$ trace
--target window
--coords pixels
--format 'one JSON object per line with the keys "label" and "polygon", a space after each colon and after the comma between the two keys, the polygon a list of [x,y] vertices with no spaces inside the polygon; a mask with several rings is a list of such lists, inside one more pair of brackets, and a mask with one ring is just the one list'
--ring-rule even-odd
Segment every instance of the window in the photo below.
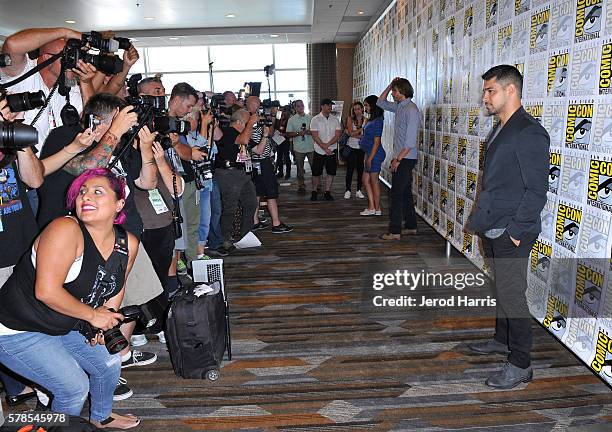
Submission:
{"label": "window", "polygon": [[203,46],[188,46],[184,47],[163,47],[149,48],[146,50],[148,59],[148,72],[178,72],[201,71],[208,71],[208,59],[207,48]]}
{"label": "window", "polygon": [[130,73],[141,73],[147,77],[162,72],[164,85],[168,94],[177,82],[187,82],[199,91],[211,90],[209,75],[209,62],[214,62],[213,67],[214,91],[219,92],[230,90],[237,92],[245,87],[245,82],[261,82],[261,99],[268,98],[268,84],[264,71],[265,66],[275,63],[276,71],[274,76],[270,76],[270,90],[272,99],[278,99],[283,105],[297,98],[304,99],[308,107],[307,96],[306,44],[293,44],[263,45],[194,46],[140,48],[140,58]]}
{"label": "window", "polygon": [[259,70],[263,72],[264,67],[273,63],[272,45],[232,45],[228,46],[210,46],[210,61],[214,62],[214,70],[224,71],[235,70]]}

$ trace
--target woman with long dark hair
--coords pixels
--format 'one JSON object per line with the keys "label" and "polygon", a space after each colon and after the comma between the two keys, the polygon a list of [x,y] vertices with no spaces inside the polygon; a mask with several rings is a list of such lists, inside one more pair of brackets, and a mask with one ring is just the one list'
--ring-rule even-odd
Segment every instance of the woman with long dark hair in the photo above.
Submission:
{"label": "woman with long dark hair", "polygon": [[[125,291],[124,284],[133,264],[138,248],[136,238],[120,226],[126,219],[123,209],[125,202],[125,182],[107,169],[99,168],[86,171],[74,180],[67,193],[67,206],[77,215],[57,218],[50,223],[36,239],[31,249],[21,258],[14,271],[0,291],[0,362],[13,372],[39,386],[52,396],[51,411],[76,416],[80,415],[86,398],[90,394],[90,420],[100,428],[128,429],[139,425],[139,419],[112,413],[113,395],[121,371],[121,355],[111,355],[104,345],[104,339],[101,332],[117,326],[124,317],[112,310],[119,310]],[[76,328],[93,338],[88,340]]]}
{"label": "woman with long dark hair", "polygon": [[384,120],[384,111],[377,104],[378,97],[374,95],[369,95],[364,102],[365,113],[369,113],[369,117],[363,131],[363,135],[360,141],[360,146],[365,154],[365,171],[363,175],[363,181],[368,197],[368,207],[359,214],[365,216],[379,216],[383,214],[380,208],[380,191],[379,174],[386,155],[381,143]]}
{"label": "woman with long dark hair", "polygon": [[350,155],[347,159],[346,182],[346,190],[344,198],[348,200],[351,196],[351,188],[354,171],[357,170],[357,187],[356,196],[363,200],[362,186],[364,166],[364,153],[360,147],[359,142],[363,133],[363,127],[365,123],[364,111],[364,107],[361,102],[357,101],[352,104],[350,116],[347,119],[347,126],[345,131],[349,136],[347,144],[351,149]]}

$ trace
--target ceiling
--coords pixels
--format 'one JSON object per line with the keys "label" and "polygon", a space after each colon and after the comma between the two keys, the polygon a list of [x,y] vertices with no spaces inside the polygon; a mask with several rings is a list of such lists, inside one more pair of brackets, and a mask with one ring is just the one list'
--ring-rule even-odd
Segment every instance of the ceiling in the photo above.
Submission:
{"label": "ceiling", "polygon": [[[0,35],[7,36],[21,29],[37,27],[69,27],[80,31],[113,29],[121,36],[133,38],[135,46],[219,45],[223,44],[357,42],[360,37],[380,15],[392,0],[31,0],[19,2],[12,0],[0,0]],[[73,19],[76,23],[65,23]]]}

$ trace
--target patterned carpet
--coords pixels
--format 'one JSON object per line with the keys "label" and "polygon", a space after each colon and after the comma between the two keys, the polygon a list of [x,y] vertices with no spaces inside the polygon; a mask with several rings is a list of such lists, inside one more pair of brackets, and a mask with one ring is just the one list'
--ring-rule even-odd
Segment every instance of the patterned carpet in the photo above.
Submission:
{"label": "patterned carpet", "polygon": [[179,379],[172,371],[166,350],[155,340],[142,348],[158,352],[160,359],[153,365],[127,369],[123,374],[135,392],[132,398],[115,404],[116,411],[140,415],[144,420],[138,431],[217,431],[240,430],[263,431],[498,431],[502,432],[555,431],[612,431],[612,391],[534,322],[534,381],[511,391],[492,391],[483,384],[488,373],[501,366],[503,356],[475,356],[468,351],[464,343],[489,338],[493,322],[490,308],[458,308],[437,312],[429,308],[395,308],[375,309],[369,306],[373,273],[398,269],[437,271],[476,271],[456,251],[449,262],[444,257],[444,240],[419,220],[419,235],[390,244],[376,239],[386,229],[387,217],[359,217],[365,201],[342,199],[343,178],[335,184],[335,202],[309,202],[310,196],[295,195],[295,179],[281,187],[281,216],[296,229],[291,234],[275,235],[268,230],[257,232],[265,246],[231,256],[225,260],[227,288],[230,298],[234,361],[224,363],[219,382]]}

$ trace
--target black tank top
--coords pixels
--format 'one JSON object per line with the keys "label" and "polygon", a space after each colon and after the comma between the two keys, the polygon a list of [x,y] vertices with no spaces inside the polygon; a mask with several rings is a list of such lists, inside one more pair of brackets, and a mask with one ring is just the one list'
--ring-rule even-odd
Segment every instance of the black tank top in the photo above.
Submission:
{"label": "black tank top", "polygon": [[[36,298],[35,291],[36,270],[31,260],[31,250],[28,250],[15,267],[12,274],[0,291],[0,322],[5,326],[13,330],[38,332],[53,335],[64,335],[76,328],[80,320],[60,313],[50,308]],[[109,262],[114,254],[120,254],[121,265],[117,266],[115,271],[108,275],[106,267],[107,261],[102,257],[88,231],[79,220],[79,224],[84,240],[84,247],[81,269],[76,279],[63,285],[68,292],[83,303],[95,308],[103,305],[106,300],[118,294],[123,286],[127,264],[127,238],[122,227],[115,225],[115,247],[109,258]]]}

